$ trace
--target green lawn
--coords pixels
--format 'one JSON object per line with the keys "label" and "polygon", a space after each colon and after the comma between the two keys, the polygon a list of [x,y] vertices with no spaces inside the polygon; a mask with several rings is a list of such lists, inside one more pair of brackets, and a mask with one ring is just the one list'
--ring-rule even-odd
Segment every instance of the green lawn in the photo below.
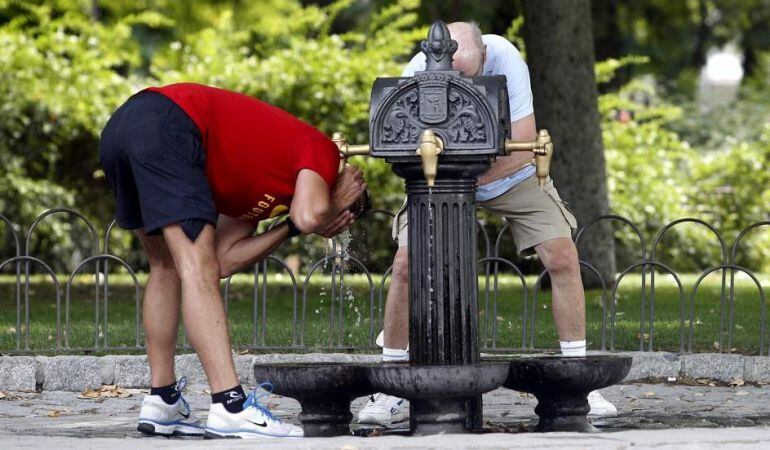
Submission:
{"label": "green lawn", "polygon": [[[330,340],[330,299],[340,291],[333,291],[330,277],[314,276],[308,288],[304,342],[307,347],[318,350],[369,346],[370,333],[370,290],[365,277],[359,275],[345,277],[345,292],[342,310],[344,330],[339,329],[339,302],[335,303],[333,334]],[[258,292],[258,327],[255,334],[253,323],[255,298],[253,276],[239,275],[234,278],[229,293],[229,316],[233,343],[238,349],[251,346],[284,347],[293,345],[294,290],[287,275],[269,275],[266,289],[267,305],[266,327],[263,341],[262,316],[263,310],[261,276]],[[31,348],[33,352],[44,353],[56,345],[56,302],[52,283],[41,276],[34,276],[31,283],[30,304]],[[679,347],[680,319],[680,298],[672,277],[658,275],[656,279],[654,350],[678,351]],[[109,346],[133,346],[135,341],[135,305],[133,286],[125,275],[110,275],[109,325]],[[734,350],[741,353],[759,354],[759,330],[760,318],[759,295],[753,283],[738,276],[736,285]],[[500,277],[496,319],[498,348],[521,347],[522,327],[522,292],[518,280],[506,275]],[[695,310],[695,351],[714,351],[719,327],[721,275],[716,272],[706,279],[699,290]],[[640,275],[629,275],[618,287],[615,349],[638,350],[641,288]],[[71,298],[71,332],[68,345],[74,349],[94,346],[94,296],[93,275],[81,275],[73,283]],[[15,277],[0,275],[0,353],[14,352],[16,348],[16,316]],[[548,349],[559,347],[551,314],[550,291],[539,294],[536,312],[535,347]],[[598,349],[601,344],[601,292],[593,289],[586,293],[588,348]],[[493,295],[490,291],[490,311],[486,310],[485,282],[480,278],[479,290],[480,332],[483,340],[487,328],[487,344],[491,346],[492,308]],[[297,297],[297,343],[301,336],[302,286],[304,279],[300,279]],[[380,330],[378,310],[380,279],[378,275],[374,280],[375,334]],[[688,312],[691,287],[697,276],[682,276]],[[103,345],[104,326],[103,322],[103,298],[99,308],[99,346]],[[63,329],[65,297],[62,285],[61,316]],[[534,279],[528,277],[529,299]],[[763,285],[768,287],[768,276],[760,276]],[[607,343],[609,347],[609,313],[608,309]],[[645,350],[649,338],[645,332]]]}

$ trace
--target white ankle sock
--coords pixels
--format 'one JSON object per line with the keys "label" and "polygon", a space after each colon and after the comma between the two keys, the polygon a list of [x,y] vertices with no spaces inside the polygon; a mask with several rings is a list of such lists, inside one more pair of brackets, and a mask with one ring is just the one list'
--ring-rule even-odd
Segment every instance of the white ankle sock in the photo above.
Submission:
{"label": "white ankle sock", "polygon": [[586,340],[581,340],[579,341],[559,341],[562,355],[568,357],[574,356],[575,357],[581,357],[586,355]]}
{"label": "white ankle sock", "polygon": [[391,348],[383,347],[383,362],[405,362],[409,361],[409,353],[408,349],[395,349]]}

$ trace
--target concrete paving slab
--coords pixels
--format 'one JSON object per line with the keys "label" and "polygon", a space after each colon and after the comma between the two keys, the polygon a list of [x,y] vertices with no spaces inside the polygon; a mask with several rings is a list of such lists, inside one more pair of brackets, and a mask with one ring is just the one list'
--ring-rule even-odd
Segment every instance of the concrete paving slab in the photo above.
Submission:
{"label": "concrete paving slab", "polygon": [[[233,448],[257,445],[268,448],[401,449],[424,448],[472,449],[503,448],[664,448],[770,448],[770,387],[760,386],[721,387],[666,384],[628,384],[611,387],[601,392],[619,407],[619,416],[593,421],[604,432],[594,435],[561,433],[539,434],[527,432],[537,423],[534,408],[537,402],[532,396],[501,388],[484,396],[485,422],[490,429],[508,433],[418,438],[391,436],[362,438],[352,437],[324,439],[238,441],[204,441],[200,439],[172,439],[144,437],[135,430],[142,394],[138,392],[128,398],[80,399],[77,393],[60,391],[15,394],[18,398],[0,401],[0,438],[4,448],[106,448],[115,449],[170,448],[204,446],[214,448]],[[294,424],[300,408],[296,401],[271,394],[265,403],[277,414]],[[210,396],[205,385],[191,385],[185,395],[198,418],[204,418],[210,402]],[[362,407],[367,398],[359,398],[353,404],[354,413]]]}

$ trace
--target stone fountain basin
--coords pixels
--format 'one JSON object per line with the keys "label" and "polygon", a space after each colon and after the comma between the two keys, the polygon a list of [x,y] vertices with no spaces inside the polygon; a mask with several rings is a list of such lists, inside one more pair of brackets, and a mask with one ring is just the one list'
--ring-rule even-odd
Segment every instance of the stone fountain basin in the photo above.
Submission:
{"label": "stone fountain basin", "polygon": [[273,386],[273,393],[293,398],[300,403],[302,410],[298,417],[302,425],[305,437],[326,437],[351,435],[349,425],[353,417],[350,408],[351,400],[374,392],[368,379],[366,371],[367,365],[348,363],[270,363],[253,365],[255,379],[259,382],[270,382]]}
{"label": "stone fountain basin", "polygon": [[372,366],[367,369],[368,379],[374,389],[388,394],[410,399],[461,398],[468,398],[500,387],[506,381],[509,371],[509,363],[487,363],[464,365],[429,365],[385,364],[378,366]]}
{"label": "stone fountain basin", "polygon": [[369,365],[350,363],[320,363],[270,363],[254,365],[255,381],[259,383],[269,381],[274,387],[273,393],[284,396],[295,398],[302,398],[336,396],[346,397],[350,399],[374,393],[367,377],[366,370]]}
{"label": "stone fountain basin", "polygon": [[532,393],[539,400],[534,412],[540,417],[535,431],[542,432],[562,431],[573,432],[595,432],[600,431],[593,426],[587,418],[590,408],[587,398],[589,392],[615,384],[623,380],[628,374],[631,368],[632,360],[631,356],[609,355],[593,355],[582,357],[542,356],[524,356],[504,358],[492,358],[497,361],[508,360],[511,369],[503,386],[514,390]]}
{"label": "stone fountain basin", "polygon": [[[628,374],[631,368],[632,360],[631,356],[611,355],[591,355],[582,357],[542,356],[528,356],[508,358],[510,369],[509,375],[504,383],[505,387],[519,391],[537,393],[558,386],[559,391],[566,392],[588,392],[616,384],[623,380]],[[504,360],[500,358],[493,358],[494,362]]]}

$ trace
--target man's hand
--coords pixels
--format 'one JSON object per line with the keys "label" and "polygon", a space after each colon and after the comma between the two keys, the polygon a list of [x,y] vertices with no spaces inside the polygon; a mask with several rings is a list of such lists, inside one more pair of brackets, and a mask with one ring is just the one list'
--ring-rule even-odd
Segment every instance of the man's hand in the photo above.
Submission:
{"label": "man's hand", "polygon": [[347,229],[355,220],[355,216],[352,212],[345,210],[331,223],[324,229],[316,233],[328,239],[333,237],[337,235]]}
{"label": "man's hand", "polygon": [[342,173],[339,174],[330,194],[332,204],[336,212],[340,213],[345,211],[359,199],[367,186],[363,179],[362,171],[357,167],[351,165],[345,167]]}

